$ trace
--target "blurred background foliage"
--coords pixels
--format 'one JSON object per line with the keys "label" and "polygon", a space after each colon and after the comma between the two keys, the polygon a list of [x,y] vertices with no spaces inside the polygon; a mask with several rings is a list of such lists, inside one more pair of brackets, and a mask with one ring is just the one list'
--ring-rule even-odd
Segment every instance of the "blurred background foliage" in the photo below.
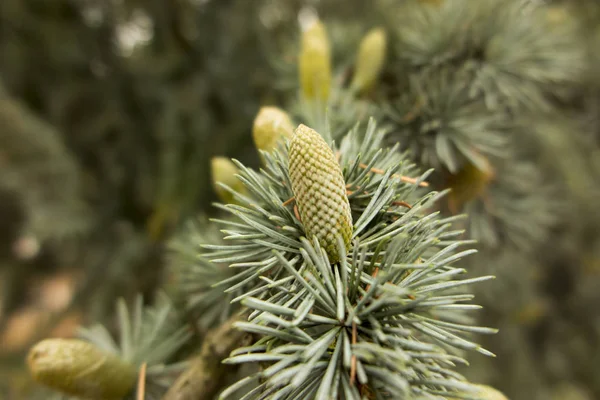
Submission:
{"label": "blurred background foliage", "polygon": [[165,245],[185,221],[199,213],[214,212],[209,160],[215,156],[229,156],[255,167],[260,162],[252,141],[252,122],[261,105],[284,104],[298,114],[307,114],[298,98],[299,21],[307,13],[317,13],[326,24],[332,48],[333,77],[347,87],[361,38],[372,28],[381,27],[387,32],[388,53],[379,84],[344,109],[354,111],[331,124],[340,132],[373,114],[390,128],[390,140],[400,142],[422,166],[437,168],[431,182],[439,189],[453,187],[443,213],[469,213],[468,232],[479,240],[480,253],[468,263],[474,274],[493,273],[498,279],[480,289],[481,323],[501,330],[483,342],[498,358],[471,357],[467,377],[494,385],[515,400],[543,399],[590,400],[600,397],[600,218],[597,186],[600,168],[600,7],[596,0],[437,0],[292,0],[284,2],[273,0],[2,0],[0,8],[0,398],[25,399],[31,385],[23,368],[23,356],[33,342],[47,336],[71,336],[76,326],[102,320],[114,328],[113,303],[118,296],[130,301],[140,292],[148,302],[167,278]]}

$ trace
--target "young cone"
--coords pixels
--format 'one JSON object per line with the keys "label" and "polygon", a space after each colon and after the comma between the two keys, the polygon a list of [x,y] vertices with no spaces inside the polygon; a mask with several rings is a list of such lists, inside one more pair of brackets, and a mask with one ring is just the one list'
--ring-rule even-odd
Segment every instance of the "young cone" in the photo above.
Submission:
{"label": "young cone", "polygon": [[383,67],[386,56],[387,39],[385,31],[381,28],[376,28],[369,31],[360,44],[355,66],[355,71],[353,79],[352,86],[356,91],[363,92],[370,90],[374,85]]}
{"label": "young cone", "polygon": [[456,174],[450,175],[447,181],[447,185],[452,189],[448,197],[448,203],[451,210],[454,214],[460,212],[464,204],[483,195],[494,177],[493,167],[487,161],[484,170],[472,163],[468,163]]}
{"label": "young cone", "polygon": [[277,107],[269,106],[265,106],[260,109],[254,121],[253,128],[253,138],[256,148],[263,151],[272,151],[276,146],[279,140],[283,137],[289,138],[293,135],[294,127],[288,114],[284,111]]}
{"label": "young cone", "polygon": [[246,194],[247,191],[244,185],[237,179],[236,174],[238,174],[238,169],[231,160],[225,157],[213,157],[211,161],[212,181],[213,187],[219,198],[223,203],[228,204],[235,203],[235,197],[228,191],[218,184],[221,183],[242,194]]}
{"label": "young cone", "polygon": [[426,4],[436,6],[441,6],[444,0],[420,0],[420,2]]}
{"label": "young cone", "polygon": [[331,56],[330,46],[325,27],[320,21],[316,21],[303,33],[302,38],[301,49],[299,57],[299,77],[303,96],[308,100],[318,100],[323,102],[327,101],[330,91],[332,77]]}
{"label": "young cone", "polygon": [[508,400],[508,399],[504,394],[493,388],[489,386],[483,385],[478,385],[476,386],[480,389],[477,393],[477,395],[481,397],[484,400]]}
{"label": "young cone", "polygon": [[316,236],[320,244],[327,252],[330,262],[334,263],[339,261],[339,252],[337,244],[337,235],[341,236],[345,246],[349,246],[353,229],[351,212],[341,168],[332,150],[319,133],[301,123],[296,130],[291,142],[289,152],[289,171],[292,188],[306,235],[311,239]]}
{"label": "young cone", "polygon": [[75,339],[46,339],[35,345],[30,351],[27,358],[28,366],[34,380],[53,389],[60,391],[66,394],[87,399],[102,400],[113,400],[121,399],[125,396],[134,388],[137,377],[136,368],[113,355],[102,351],[89,342]]}
{"label": "young cone", "polygon": [[[476,388],[475,392],[468,393],[470,397],[468,398],[476,398],[479,400],[509,400],[504,394],[493,388],[489,386],[485,385],[472,385]],[[451,397],[447,400],[458,400],[460,399],[455,397]]]}

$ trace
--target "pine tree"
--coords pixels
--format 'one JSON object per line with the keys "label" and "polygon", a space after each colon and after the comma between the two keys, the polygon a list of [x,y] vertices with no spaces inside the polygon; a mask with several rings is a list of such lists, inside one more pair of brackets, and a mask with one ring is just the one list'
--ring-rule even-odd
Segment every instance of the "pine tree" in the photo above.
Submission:
{"label": "pine tree", "polygon": [[[495,330],[476,326],[466,312],[479,307],[468,303],[472,296],[465,287],[492,277],[462,279],[465,270],[452,265],[475,251],[461,248],[472,242],[456,238],[462,233],[451,228],[456,218],[441,218],[430,208],[445,194],[427,191],[426,173],[420,173],[397,148],[384,145],[385,132],[372,119],[365,128],[357,125],[338,143],[300,123],[289,141],[283,134],[278,148],[261,152],[264,165],[258,172],[236,162],[243,191],[222,184],[221,197],[237,203],[217,205],[230,216],[215,220],[226,236],[218,243],[204,243],[195,265],[184,269],[187,278],[172,288],[182,291],[189,309],[210,306],[213,297],[206,276],[213,278],[219,263],[237,271],[217,284],[227,293],[238,293],[231,301],[247,310],[231,328],[247,332],[257,337],[248,347],[234,348],[225,364],[260,363],[262,368],[221,393],[222,399],[249,384],[251,388],[243,398],[274,396],[278,398],[358,398],[363,397],[392,398],[476,395],[477,389],[451,368],[457,363],[467,363],[460,354],[467,349],[493,355],[469,339],[473,334],[491,333]],[[319,110],[328,99],[331,82],[320,78],[330,74],[329,54],[327,50],[300,61],[301,96],[308,109]],[[111,387],[93,374],[76,375],[81,382],[70,383],[71,372],[37,373],[51,364],[38,357],[40,350],[35,346],[30,353],[30,368],[40,382],[82,396],[94,396],[94,391],[77,391],[72,387]],[[328,48],[324,26],[317,21],[306,33],[310,47]],[[144,339],[143,324],[133,328],[122,318],[123,348],[132,330]],[[195,386],[176,382],[166,398],[179,398]],[[221,180],[231,168],[221,162],[212,164]],[[212,373],[200,369],[186,379],[206,380],[202,374]],[[272,132],[259,126],[254,139]],[[98,343],[97,332],[87,338]],[[114,359],[127,361],[126,353]],[[64,342],[49,344],[68,347]],[[340,106],[342,116],[350,115]]]}
{"label": "pine tree", "polygon": [[[168,239],[166,273],[155,272],[167,296],[136,298],[131,316],[121,300],[115,323],[81,331],[80,339],[52,339],[33,346],[27,361],[36,381],[65,394],[82,398],[247,399],[506,399],[492,384],[513,399],[582,398],[600,393],[594,367],[600,353],[590,342],[600,332],[594,324],[599,240],[595,215],[598,142],[596,54],[592,51],[600,35],[585,35],[594,25],[591,1],[478,0],[379,0],[352,9],[332,0],[314,7],[298,2],[275,9],[269,1],[205,6],[202,20],[216,30],[210,16],[241,18],[252,10],[260,14],[259,43],[265,47],[246,59],[267,58],[273,65],[256,73],[270,86],[262,108],[245,106],[230,88],[249,76],[243,63],[220,69],[227,57],[241,61],[245,41],[233,34],[238,46],[223,46],[225,54],[167,31],[133,58],[135,65],[155,59],[174,42],[199,46],[192,53],[214,55],[210,72],[221,102],[208,113],[205,126],[196,115],[193,125],[205,135],[232,115],[229,127],[246,142],[253,140],[259,157],[233,158],[207,152],[200,141],[190,145],[184,127],[192,107],[175,95],[167,96],[157,120],[164,126],[151,139],[158,147],[142,156],[157,160],[161,176],[140,200],[147,215],[132,254],[145,251]],[[203,212],[176,231],[172,227],[193,213],[199,190],[208,177],[194,181],[205,167],[194,164],[195,156],[210,169],[214,191],[219,199],[212,219]],[[210,77],[188,74],[185,56],[165,63],[166,76],[196,77],[209,87]],[[130,181],[142,186],[145,167]],[[151,98],[160,98],[161,91],[148,84]],[[288,27],[299,14],[300,33]],[[194,104],[212,104],[202,92]],[[148,7],[156,19],[159,7]]]}

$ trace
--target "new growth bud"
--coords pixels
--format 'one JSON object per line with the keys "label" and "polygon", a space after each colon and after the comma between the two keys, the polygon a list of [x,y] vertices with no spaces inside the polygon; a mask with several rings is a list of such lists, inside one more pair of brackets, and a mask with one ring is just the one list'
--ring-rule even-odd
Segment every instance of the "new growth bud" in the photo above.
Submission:
{"label": "new growth bud", "polygon": [[484,168],[479,167],[471,163],[467,163],[457,174],[452,174],[448,179],[447,184],[451,191],[448,196],[448,202],[451,212],[458,213],[466,203],[472,200],[483,196],[486,190],[493,180],[495,175],[491,165],[486,159]]}
{"label": "new growth bud", "polygon": [[420,0],[420,2],[426,4],[436,6],[441,6],[444,0]]}
{"label": "new growth bud", "polygon": [[508,400],[506,396],[497,390],[489,386],[483,385],[476,385],[479,389],[479,391],[477,391],[477,395],[481,397],[482,399],[483,400]]}
{"label": "new growth bud", "polygon": [[213,188],[221,201],[226,204],[230,204],[235,203],[235,199],[232,193],[231,193],[217,183],[221,183],[243,195],[247,195],[247,189],[243,184],[236,176],[239,171],[238,169],[231,160],[225,157],[213,157],[211,161],[212,180]]}
{"label": "new growth bud", "polygon": [[279,140],[283,137],[290,138],[293,134],[294,128],[290,118],[286,112],[277,107],[265,106],[260,109],[254,121],[253,128],[253,138],[256,148],[263,151],[271,151],[276,147]]}
{"label": "new growth bud", "polygon": [[352,88],[359,92],[364,92],[370,90],[374,85],[380,74],[383,67],[386,56],[387,39],[385,31],[381,28],[375,28],[370,31],[363,39],[360,45],[355,65],[355,70],[352,84]]}
{"label": "new growth bud", "polygon": [[302,35],[300,55],[299,56],[299,78],[303,96],[309,100],[318,100],[324,102],[328,99],[330,91],[332,76],[330,46],[325,27],[320,21],[316,21],[305,30]]}
{"label": "new growth bud", "polygon": [[[483,385],[474,385],[477,391],[473,392],[469,393],[470,396],[481,400],[509,400],[506,396],[497,390],[489,386]],[[449,400],[460,400],[454,397],[450,397]]]}
{"label": "new growth bud", "polygon": [[87,399],[102,400],[116,400],[124,398],[134,388],[137,377],[137,372],[135,367],[112,354],[102,351],[89,342],[75,339],[46,339],[36,344],[29,352],[27,361],[30,372],[35,381],[69,395]]}
{"label": "new growth bud", "polygon": [[296,130],[291,140],[289,152],[289,171],[292,188],[306,235],[310,239],[315,236],[328,255],[330,262],[334,263],[339,261],[340,257],[338,248],[337,235],[341,236],[346,247],[350,245],[353,229],[351,211],[341,168],[332,150],[319,133],[301,123]]}

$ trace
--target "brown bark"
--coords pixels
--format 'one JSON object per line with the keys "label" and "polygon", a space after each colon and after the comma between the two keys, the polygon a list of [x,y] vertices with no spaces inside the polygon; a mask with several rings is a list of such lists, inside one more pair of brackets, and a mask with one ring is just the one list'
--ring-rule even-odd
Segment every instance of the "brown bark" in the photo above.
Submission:
{"label": "brown bark", "polygon": [[207,334],[200,353],[192,362],[188,368],[177,380],[163,398],[163,400],[212,400],[224,386],[227,377],[233,366],[222,365],[222,360],[228,357],[231,352],[240,347],[250,345],[254,339],[253,335],[241,331],[234,327],[234,323],[245,319],[244,316],[235,315],[222,325]]}

